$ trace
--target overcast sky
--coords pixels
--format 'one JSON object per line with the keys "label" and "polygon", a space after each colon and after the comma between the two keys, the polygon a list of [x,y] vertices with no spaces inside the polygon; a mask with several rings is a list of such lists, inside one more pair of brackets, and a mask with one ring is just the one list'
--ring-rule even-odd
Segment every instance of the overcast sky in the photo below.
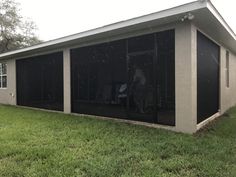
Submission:
{"label": "overcast sky", "polygon": [[[46,41],[57,38],[87,30],[113,23],[124,20],[154,12],[186,3],[191,2],[191,0],[118,0],[114,1],[110,0],[36,0],[15,0],[21,4],[21,14],[25,17],[27,17],[34,21],[38,27],[37,35],[41,39]],[[212,0],[212,2],[230,26],[236,33],[236,14],[235,10],[236,0]]]}

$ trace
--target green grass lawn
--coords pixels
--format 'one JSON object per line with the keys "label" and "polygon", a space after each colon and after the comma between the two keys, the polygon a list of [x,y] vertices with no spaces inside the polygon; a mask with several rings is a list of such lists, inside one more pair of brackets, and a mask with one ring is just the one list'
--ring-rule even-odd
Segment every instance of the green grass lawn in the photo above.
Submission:
{"label": "green grass lawn", "polygon": [[106,120],[101,120],[70,115],[59,114],[7,106],[0,106],[0,176],[5,177],[31,176],[44,177],[50,176],[53,177],[98,176],[111,177],[120,176],[124,177],[131,176],[145,176],[150,177],[154,176],[187,177],[201,177],[236,176],[236,108],[231,109],[228,113],[208,128],[201,132],[195,135],[189,135],[171,132],[164,130]]}

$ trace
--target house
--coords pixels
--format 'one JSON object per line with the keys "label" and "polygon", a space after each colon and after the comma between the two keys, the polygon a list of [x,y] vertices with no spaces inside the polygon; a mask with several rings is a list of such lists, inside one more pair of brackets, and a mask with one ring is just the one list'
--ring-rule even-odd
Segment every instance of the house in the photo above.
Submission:
{"label": "house", "polygon": [[193,2],[169,9],[121,22],[102,27],[17,50],[0,54],[0,103],[60,111],[66,113],[74,113],[107,117],[164,128],[185,133],[194,133],[209,122],[222,114],[228,109],[236,104],[236,35],[209,0]]}

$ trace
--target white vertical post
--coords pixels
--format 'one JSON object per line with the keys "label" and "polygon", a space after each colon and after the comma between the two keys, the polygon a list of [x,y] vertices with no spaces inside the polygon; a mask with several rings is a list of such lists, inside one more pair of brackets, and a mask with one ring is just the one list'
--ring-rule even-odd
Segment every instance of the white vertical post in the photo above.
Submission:
{"label": "white vertical post", "polygon": [[182,132],[188,133],[192,133],[196,132],[197,128],[197,56],[196,52],[197,52],[196,42],[197,38],[196,29],[190,22],[184,22],[177,26],[175,32],[175,67],[176,73],[175,77],[176,83],[176,130]]}
{"label": "white vertical post", "polygon": [[64,49],[63,52],[63,65],[64,81],[64,111],[66,113],[71,113],[71,74],[70,57],[70,49]]}

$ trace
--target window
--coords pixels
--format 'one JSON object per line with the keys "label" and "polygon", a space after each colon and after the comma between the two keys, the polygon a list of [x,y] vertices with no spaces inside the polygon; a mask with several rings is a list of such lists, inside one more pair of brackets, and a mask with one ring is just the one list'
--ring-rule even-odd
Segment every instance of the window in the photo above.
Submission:
{"label": "window", "polygon": [[7,64],[1,63],[0,64],[0,88],[7,88]]}
{"label": "window", "polygon": [[226,74],[226,87],[228,87],[228,89],[230,84],[229,83],[229,51],[226,51],[226,64],[225,68]]}

